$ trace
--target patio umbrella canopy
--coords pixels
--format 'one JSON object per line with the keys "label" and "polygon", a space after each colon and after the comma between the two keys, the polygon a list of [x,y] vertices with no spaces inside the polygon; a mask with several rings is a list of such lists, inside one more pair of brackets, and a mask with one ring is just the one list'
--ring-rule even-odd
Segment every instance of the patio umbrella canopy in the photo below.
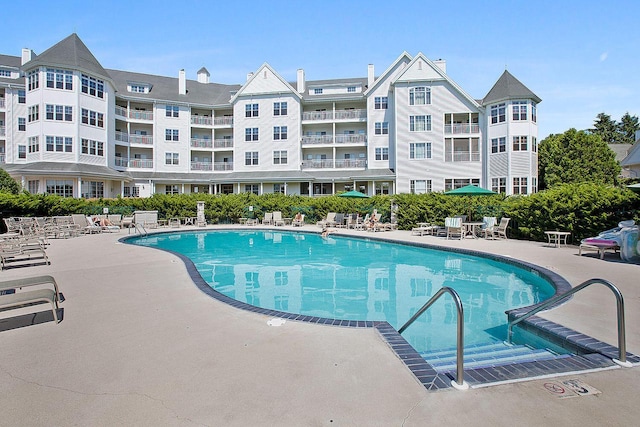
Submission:
{"label": "patio umbrella canopy", "polygon": [[369,198],[370,196],[355,190],[352,190],[347,192],[339,194],[338,197],[353,198]]}
{"label": "patio umbrella canopy", "polygon": [[446,192],[443,194],[450,195],[467,195],[471,196],[476,195],[491,195],[498,194],[490,190],[486,189],[473,185],[467,185],[467,186],[459,188],[454,189]]}
{"label": "patio umbrella canopy", "polygon": [[640,183],[636,183],[636,184],[627,185],[627,189],[628,188],[633,191],[637,193],[640,193]]}

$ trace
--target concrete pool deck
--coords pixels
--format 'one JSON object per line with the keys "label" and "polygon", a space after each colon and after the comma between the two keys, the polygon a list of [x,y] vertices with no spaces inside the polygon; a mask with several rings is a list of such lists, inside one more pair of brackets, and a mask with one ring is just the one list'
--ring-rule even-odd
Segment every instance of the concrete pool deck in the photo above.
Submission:
{"label": "concrete pool deck", "polygon": [[[52,241],[47,251],[52,264],[0,271],[1,280],[46,274],[54,275],[65,298],[63,321],[56,326],[51,322],[10,329],[16,322],[33,320],[27,313],[43,311],[35,319],[46,318],[44,305],[0,313],[0,404],[3,410],[0,425],[158,425],[399,426],[420,426],[430,424],[511,426],[516,425],[633,425],[640,417],[637,401],[640,367],[574,374],[554,379],[540,379],[463,391],[427,391],[374,329],[333,327],[290,321],[279,327],[268,326],[269,317],[233,308],[202,293],[190,280],[184,264],[172,254],[117,242],[127,231]],[[640,265],[623,263],[610,253],[601,261],[595,254],[579,257],[577,246],[555,248],[539,242],[470,239],[451,241],[429,236],[413,236],[407,231],[376,233],[340,230],[344,234],[454,246],[505,255],[528,261],[559,273],[574,286],[595,276],[612,281],[625,296],[627,351],[640,355]],[[572,301],[541,316],[616,346],[615,298],[605,287],[593,286],[577,294]],[[544,389],[545,382],[576,378],[599,390],[600,394],[561,399]],[[305,226],[305,230],[321,231],[315,226]]]}

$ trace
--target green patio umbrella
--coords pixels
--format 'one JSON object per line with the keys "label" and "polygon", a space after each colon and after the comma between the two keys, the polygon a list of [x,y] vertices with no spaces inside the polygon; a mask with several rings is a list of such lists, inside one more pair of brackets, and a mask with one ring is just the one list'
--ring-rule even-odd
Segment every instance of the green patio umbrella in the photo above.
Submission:
{"label": "green patio umbrella", "polygon": [[459,188],[454,189],[446,192],[443,194],[450,195],[466,195],[470,196],[479,195],[491,195],[498,194],[490,190],[479,187],[475,185],[467,185],[467,186]]}
{"label": "green patio umbrella", "polygon": [[353,198],[370,198],[370,196],[355,190],[350,190],[352,191],[345,192],[338,195],[338,197]]}
{"label": "green patio umbrella", "polygon": [[636,184],[627,185],[627,189],[628,188],[637,193],[640,193],[640,183],[636,183]]}

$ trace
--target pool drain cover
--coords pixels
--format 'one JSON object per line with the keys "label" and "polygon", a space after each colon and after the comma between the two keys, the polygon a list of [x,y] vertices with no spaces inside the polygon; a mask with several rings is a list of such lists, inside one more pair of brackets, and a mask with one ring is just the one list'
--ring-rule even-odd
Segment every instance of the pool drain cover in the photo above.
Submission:
{"label": "pool drain cover", "polygon": [[285,319],[279,318],[275,318],[270,320],[266,323],[270,326],[282,326],[286,321]]}

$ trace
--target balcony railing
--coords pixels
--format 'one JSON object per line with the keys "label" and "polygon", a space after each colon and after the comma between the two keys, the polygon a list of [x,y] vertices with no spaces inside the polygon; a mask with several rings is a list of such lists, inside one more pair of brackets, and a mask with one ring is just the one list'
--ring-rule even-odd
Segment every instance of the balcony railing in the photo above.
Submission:
{"label": "balcony railing", "polygon": [[314,121],[329,120],[333,120],[333,112],[331,111],[313,111],[309,112],[303,112],[302,117],[303,121],[307,120]]}
{"label": "balcony railing", "polygon": [[115,109],[115,113],[118,117],[119,116],[127,118],[128,117],[127,110],[125,107],[117,106],[116,104]]}
{"label": "balcony railing", "polygon": [[364,109],[355,109],[353,110],[336,110],[335,114],[336,120],[357,120],[366,119],[367,115],[367,111]]}
{"label": "balcony railing", "polygon": [[366,160],[364,159],[341,159],[335,161],[335,168],[362,168],[366,167]]}
{"label": "balcony railing", "polygon": [[460,134],[479,133],[479,124],[461,123],[456,123],[454,124],[445,124],[445,128],[444,130],[445,134]]}
{"label": "balcony railing", "polygon": [[191,124],[211,126],[213,122],[212,117],[195,115],[191,115]]}
{"label": "balcony railing", "polygon": [[323,159],[321,160],[307,160],[303,162],[302,167],[304,169],[318,169],[333,168],[334,166],[333,159]]}
{"label": "balcony railing", "polygon": [[214,167],[214,171],[232,171],[233,169],[233,163],[231,162],[215,162],[213,163]]}
{"label": "balcony railing", "polygon": [[213,142],[211,139],[195,138],[191,138],[190,146],[196,148],[212,148],[213,146]]}
{"label": "balcony railing", "polygon": [[233,141],[233,139],[227,139],[223,138],[221,139],[215,139],[214,142],[214,148],[230,148],[234,146]]}
{"label": "balcony railing", "polygon": [[153,159],[130,159],[119,157],[115,157],[115,166],[119,167],[136,168],[142,168],[146,169],[153,168]]}
{"label": "balcony railing", "polygon": [[212,163],[210,162],[196,162],[192,161],[191,164],[191,170],[194,171],[211,171],[212,169]]}
{"label": "balcony railing", "polygon": [[445,153],[445,161],[448,162],[469,162],[467,161],[480,162],[480,152],[459,151],[454,152],[449,152]]}
{"label": "balcony railing", "polygon": [[355,143],[362,143],[366,142],[366,135],[360,134],[338,134],[340,135],[336,135],[336,144]]}
{"label": "balcony railing", "polygon": [[152,145],[153,143],[153,136],[149,135],[130,134],[128,137],[129,137],[129,141],[131,144],[135,144]]}
{"label": "balcony railing", "polygon": [[333,136],[329,135],[316,135],[314,136],[303,136],[302,139],[302,143],[305,144],[331,144],[333,141]]}
{"label": "balcony railing", "polygon": [[6,134],[6,127],[4,126],[0,126],[0,136],[5,136]]}
{"label": "balcony railing", "polygon": [[228,116],[224,116],[222,117],[214,117],[213,122],[214,125],[226,125],[230,126],[233,125],[233,117]]}

